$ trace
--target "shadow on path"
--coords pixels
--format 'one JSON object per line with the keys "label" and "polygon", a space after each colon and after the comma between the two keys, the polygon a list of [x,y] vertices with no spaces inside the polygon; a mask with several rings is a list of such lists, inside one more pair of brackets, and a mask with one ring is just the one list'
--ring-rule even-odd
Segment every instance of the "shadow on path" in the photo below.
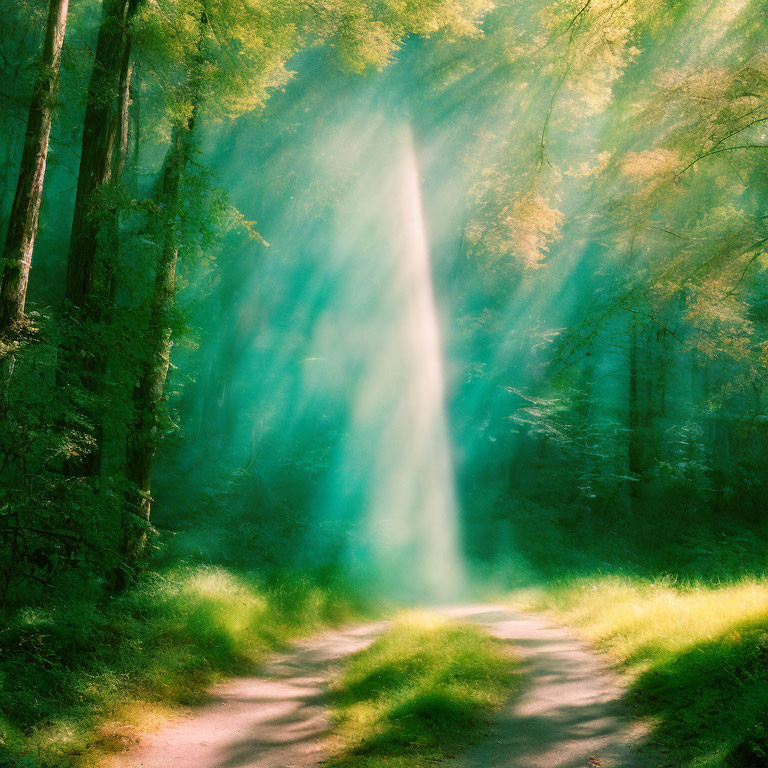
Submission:
{"label": "shadow on path", "polygon": [[[634,752],[632,731],[620,714],[621,689],[613,675],[602,665],[595,655],[562,630],[549,625],[544,619],[493,606],[468,606],[444,610],[450,616],[480,624],[492,634],[511,643],[522,658],[527,687],[493,718],[489,735],[454,762],[450,768],[648,768]],[[343,658],[368,646],[387,626],[383,623],[324,633],[290,652],[276,657],[264,668],[263,675],[231,680],[212,689],[213,698],[207,705],[171,722],[110,763],[116,768],[311,768],[326,759],[324,748],[330,725],[325,698],[329,679]]]}
{"label": "shadow on path", "polygon": [[592,652],[561,629],[550,626],[543,618],[488,606],[471,606],[447,610],[448,615],[480,624],[492,634],[511,643],[522,658],[527,684],[521,695],[515,698],[495,717],[488,736],[452,764],[452,768],[646,768],[657,763],[641,757],[636,751],[638,733],[621,716],[621,700],[623,692],[615,677]]}
{"label": "shadow on path", "polygon": [[146,736],[136,748],[113,759],[110,764],[116,768],[306,768],[317,765],[324,757],[322,746],[330,726],[325,700],[327,681],[342,659],[368,646],[381,632],[385,625],[379,623],[324,633],[288,652],[275,657],[264,667],[262,675],[231,680],[212,688],[212,700],[204,706],[170,722],[155,733]]}

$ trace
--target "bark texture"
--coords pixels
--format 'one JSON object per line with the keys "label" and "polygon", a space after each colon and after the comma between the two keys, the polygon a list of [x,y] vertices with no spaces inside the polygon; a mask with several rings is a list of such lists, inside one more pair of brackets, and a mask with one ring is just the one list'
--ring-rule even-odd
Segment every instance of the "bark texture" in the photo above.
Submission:
{"label": "bark texture", "polygon": [[127,124],[121,113],[129,87],[131,47],[130,22],[137,8],[138,0],[106,0],[103,18],[98,37],[93,71],[88,89],[83,131],[82,149],[67,267],[66,286],[66,298],[77,307],[95,290],[97,242],[100,222],[94,212],[100,190],[111,181],[116,181],[122,169],[122,163],[115,163],[115,154],[121,146],[123,126]]}
{"label": "bark texture", "polygon": [[[148,349],[147,357],[141,363],[139,377],[133,393],[134,421],[128,437],[126,449],[126,477],[133,486],[128,495],[129,514],[134,517],[126,520],[124,527],[124,556],[129,565],[137,562],[145,552],[148,538],[151,500],[150,496],[152,463],[159,439],[159,419],[165,384],[170,363],[171,331],[168,317],[173,304],[178,248],[173,228],[169,226],[157,264],[146,344]],[[185,153],[184,148],[186,143],[183,131],[176,129],[163,171],[161,190],[161,197],[167,206],[177,206]]]}
{"label": "bark texture", "polygon": [[[91,321],[95,330],[104,320],[105,307],[115,293],[114,258],[117,251],[118,211],[100,207],[99,194],[110,184],[117,184],[125,164],[128,142],[128,122],[132,68],[130,23],[141,0],[106,0],[98,36],[93,70],[88,88],[83,130],[83,141],[67,266],[66,297],[79,313],[77,325],[83,327],[83,321]],[[106,351],[96,342],[93,348],[81,350],[81,341],[74,339],[62,351],[60,367],[76,377],[91,401],[85,414],[93,426],[93,443],[87,454],[79,458],[66,460],[65,469],[66,474],[95,477],[101,474],[103,447],[103,422],[100,403],[103,393],[103,381],[106,364]]]}
{"label": "bark texture", "polygon": [[0,290],[0,333],[7,331],[23,318],[32,257],[37,230],[46,169],[51,127],[60,74],[62,50],[66,29],[69,0],[50,0],[40,71],[35,83],[29,113],[19,175],[3,252],[2,286]]}
{"label": "bark texture", "polygon": [[[152,463],[159,441],[159,424],[166,380],[170,364],[171,339],[170,314],[175,300],[175,281],[179,247],[174,220],[178,214],[183,175],[192,150],[192,140],[199,98],[197,76],[194,72],[189,82],[192,93],[192,109],[190,117],[174,126],[170,146],[165,158],[159,184],[158,201],[168,217],[165,234],[156,267],[146,341],[147,355],[141,362],[138,380],[133,393],[134,422],[129,432],[126,447],[126,475],[131,487],[127,498],[129,513],[124,522],[123,552],[127,565],[136,564],[146,552],[150,528]],[[201,23],[203,30],[206,23],[204,17]]]}

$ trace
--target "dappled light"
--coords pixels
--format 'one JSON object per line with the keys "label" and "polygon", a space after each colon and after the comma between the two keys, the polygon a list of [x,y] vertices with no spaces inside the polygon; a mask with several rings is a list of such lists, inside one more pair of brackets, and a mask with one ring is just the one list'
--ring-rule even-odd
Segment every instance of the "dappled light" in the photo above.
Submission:
{"label": "dappled light", "polygon": [[0,0],[0,607],[0,768],[255,767],[408,768],[764,768],[768,762],[768,24],[764,0],[48,0]]}

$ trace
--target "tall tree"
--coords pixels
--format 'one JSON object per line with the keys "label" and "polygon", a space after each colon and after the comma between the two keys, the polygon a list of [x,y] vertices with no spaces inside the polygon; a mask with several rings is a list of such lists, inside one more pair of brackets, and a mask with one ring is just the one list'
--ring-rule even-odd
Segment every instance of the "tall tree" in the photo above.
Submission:
{"label": "tall tree", "polygon": [[[128,492],[128,516],[124,521],[123,554],[128,566],[139,561],[146,548],[150,517],[151,464],[159,441],[159,426],[171,351],[170,313],[174,304],[175,282],[179,250],[178,223],[185,215],[180,206],[184,173],[193,149],[193,133],[204,95],[212,112],[231,116],[263,106],[271,89],[281,85],[291,76],[284,66],[296,50],[315,42],[334,40],[341,64],[352,71],[384,66],[410,27],[427,30],[451,22],[465,35],[474,29],[469,21],[451,17],[443,2],[425,10],[408,9],[387,17],[390,42],[382,48],[369,45],[381,23],[365,14],[358,19],[332,5],[319,14],[302,3],[268,2],[256,6],[246,2],[221,2],[214,6],[193,2],[177,5],[151,28],[161,30],[154,42],[168,59],[175,77],[174,63],[180,60],[188,75],[183,94],[167,86],[175,110],[171,139],[160,174],[157,199],[164,221],[149,312],[145,354],[139,365],[139,373],[133,396],[133,422],[129,426],[126,445],[126,475],[132,489]],[[175,25],[175,34],[167,34],[168,23]],[[232,61],[232,49],[239,50],[238,60]],[[187,40],[187,46],[176,47],[179,40]]]}
{"label": "tall tree", "polygon": [[94,212],[99,193],[108,182],[115,181],[123,163],[115,164],[114,157],[125,123],[122,117],[123,104],[130,80],[132,38],[130,26],[140,0],[106,0],[98,37],[93,70],[88,88],[83,129],[82,148],[70,244],[67,263],[66,298],[76,306],[80,306],[94,288],[99,221]]}
{"label": "tall tree", "polygon": [[[100,196],[108,185],[117,185],[125,163],[132,63],[131,59],[132,37],[131,25],[141,0],[106,0],[98,35],[94,64],[88,87],[83,128],[82,147],[67,267],[65,297],[73,305],[80,327],[83,321],[101,322],[101,306],[114,290],[114,275],[107,261],[98,258],[100,234],[113,247],[116,241],[117,214],[112,208],[101,210]],[[78,359],[72,352],[81,346],[81,341],[70,340],[59,365],[77,378],[90,397],[87,416],[93,434],[85,456],[68,459],[65,467],[68,473],[82,473],[87,476],[98,476],[101,471],[103,444],[103,423],[98,401],[102,393],[102,381],[105,365],[105,352],[97,347]]]}
{"label": "tall tree", "polygon": [[29,277],[45,178],[51,127],[60,74],[62,51],[67,21],[69,0],[50,0],[40,69],[34,87],[30,106],[20,170],[3,253],[2,285],[0,289],[0,333],[6,332],[23,318]]}
{"label": "tall tree", "polygon": [[[130,484],[128,495],[128,516],[123,521],[122,553],[128,565],[133,565],[142,557],[147,547],[151,504],[151,468],[159,437],[159,422],[166,380],[170,363],[171,340],[170,314],[174,303],[176,270],[178,261],[179,247],[176,219],[180,216],[179,206],[184,172],[192,152],[193,132],[201,97],[201,74],[207,17],[204,11],[199,15],[200,38],[188,80],[189,112],[175,121],[160,176],[157,194],[157,202],[166,219],[161,247],[155,267],[155,279],[150,303],[148,329],[144,340],[145,354],[139,365],[139,373],[133,394],[133,422],[129,427],[126,445],[126,477]],[[118,587],[124,582],[124,571],[118,573]]]}

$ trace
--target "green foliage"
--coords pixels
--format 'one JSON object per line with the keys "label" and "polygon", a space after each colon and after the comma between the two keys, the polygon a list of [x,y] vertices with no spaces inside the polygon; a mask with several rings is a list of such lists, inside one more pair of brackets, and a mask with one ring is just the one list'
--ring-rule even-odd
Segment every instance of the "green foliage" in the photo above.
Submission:
{"label": "green foliage", "polygon": [[189,705],[204,700],[206,688],[219,677],[249,670],[270,651],[283,646],[287,641],[327,625],[348,620],[360,610],[360,599],[342,583],[323,584],[298,574],[266,584],[263,580],[217,568],[180,568],[149,576],[118,598],[105,603],[97,598],[58,599],[3,612],[0,645],[0,765],[50,768],[95,762],[102,753],[125,747],[135,729],[168,714],[168,708]]}
{"label": "green foliage", "polygon": [[[16,516],[26,525],[26,555],[14,554],[14,585],[22,577],[42,588],[69,569],[98,584],[114,569],[125,496],[125,442],[134,422],[132,389],[149,346],[154,269],[169,234],[181,247],[174,305],[166,315],[173,339],[171,372],[158,419],[157,519],[180,534],[177,553],[241,561],[244,548],[270,568],[322,551],[338,557],[359,501],[333,496],[338,461],[355,437],[348,430],[359,370],[309,359],[326,332],[352,342],[353,334],[327,321],[347,283],[361,276],[335,273],[346,236],[362,255],[368,244],[353,240],[354,220],[338,226],[339,207],[376,153],[377,128],[411,122],[420,151],[438,297],[446,309],[446,352],[458,372],[448,393],[468,552],[486,561],[520,548],[536,566],[546,562],[546,536],[596,554],[602,547],[636,565],[659,538],[666,546],[656,562],[684,567],[694,538],[710,543],[756,525],[766,487],[764,404],[766,311],[764,233],[765,34],[759,2],[659,2],[652,0],[488,4],[480,0],[181,3],[141,3],[131,26],[137,63],[131,94],[128,160],[123,180],[102,190],[89,211],[101,228],[99,267],[113,281],[110,294],[92,298],[88,313],[61,306],[60,291],[83,99],[101,10],[90,2],[73,11],[28,306],[43,308],[37,342],[21,333],[0,442],[9,460],[2,470],[2,551],[9,554]],[[4,5],[3,72],[7,83],[3,166],[13,179],[38,38],[23,18],[41,18],[42,3]],[[185,185],[175,205],[157,199],[158,176],[172,127],[190,116],[197,100],[200,108]],[[62,472],[64,465],[85,461],[103,441],[104,467],[99,479]],[[103,359],[105,371],[90,376],[79,368]],[[182,488],[178,478],[192,473],[199,487]]]}
{"label": "green foliage", "polygon": [[390,630],[370,647],[352,659],[332,692],[332,706],[336,720],[336,754],[327,764],[336,768],[390,766],[406,768],[445,761],[481,735],[490,713],[501,705],[521,684],[516,661],[502,643],[473,626],[450,623],[438,615],[413,613],[400,618]]}
{"label": "green foliage", "polygon": [[393,60],[394,54],[410,34],[427,36],[441,31],[450,36],[479,36],[478,23],[491,4],[484,0],[446,0],[412,1],[394,4],[355,0],[336,0],[316,4],[293,0],[271,0],[267,2],[184,2],[165,0],[159,3],[143,4],[134,23],[135,33],[158,78],[156,97],[163,103],[171,122],[188,114],[191,109],[189,89],[179,85],[178,71],[190,71],[192,59],[202,53],[204,63],[199,87],[204,114],[217,118],[231,118],[263,107],[270,94],[284,87],[295,73],[288,68],[289,61],[300,51],[317,46],[325,46],[333,50],[336,62],[347,71],[361,73],[371,69],[381,70]]}
{"label": "green foliage", "polygon": [[768,636],[768,586],[764,579],[739,581],[726,585],[710,585],[705,582],[680,584],[668,579],[644,579],[599,575],[592,578],[572,577],[550,582],[543,591],[522,599],[528,607],[549,609],[578,628],[630,673],[630,703],[636,716],[647,717],[653,725],[648,739],[664,748],[671,765],[681,768],[748,768],[765,764],[768,711],[768,672],[765,665]]}
{"label": "green foliage", "polygon": [[34,313],[29,315],[24,333],[16,336],[12,344],[0,350],[0,363],[3,367],[3,391],[0,410],[0,558],[3,564],[0,580],[0,600],[22,601],[29,596],[56,587],[89,590],[117,563],[114,540],[121,489],[120,481],[108,476],[102,479],[71,476],[61,471],[66,461],[77,461],[93,449],[93,425],[82,413],[92,409],[94,399],[81,388],[61,386],[68,379],[56,376],[57,349],[64,339],[49,317]]}
{"label": "green foliage", "polygon": [[[33,606],[10,614],[3,686],[10,691],[7,744],[70,755],[92,741],[89,720],[114,711],[116,692],[130,674],[140,696],[184,699],[218,672],[232,671],[284,636],[262,602],[298,626],[324,610],[324,591],[283,585],[254,596],[216,571],[143,584],[104,607],[98,600],[124,559],[119,551],[126,496],[126,441],[134,421],[133,390],[157,320],[151,314],[156,266],[169,239],[181,246],[173,306],[163,317],[173,337],[171,372],[152,431],[159,448],[152,492],[164,558],[243,565],[266,574],[311,563],[334,574],[365,559],[365,494],[350,492],[343,461],[353,464],[362,490],[372,470],[361,460],[354,419],[367,400],[362,373],[372,344],[336,310],[344,297],[359,301],[391,278],[377,264],[376,240],[389,238],[400,199],[366,201],[364,184],[395,134],[407,127],[414,139],[449,376],[448,401],[466,552],[480,572],[501,561],[514,562],[523,578],[609,571],[717,580],[764,572],[767,424],[768,318],[765,161],[768,90],[764,4],[756,0],[559,0],[487,3],[483,0],[223,0],[215,2],[142,1],[131,25],[137,64],[131,89],[127,172],[93,199],[88,215],[100,226],[98,278],[110,287],[79,308],[63,306],[61,297],[85,91],[102,10],[95,1],[73,6],[25,323],[0,347],[0,593],[7,604]],[[679,745],[690,765],[748,765],[764,758],[763,630],[748,615],[730,616],[721,632],[739,631],[739,642],[701,633],[704,617],[678,631],[661,609],[646,616],[680,641],[671,650],[656,638],[625,652],[653,662],[636,683],[644,711],[661,717],[660,737]],[[413,631],[373,650],[368,663],[403,668],[390,687],[364,689],[376,753],[353,741],[349,759],[412,759],[402,753],[414,723],[435,755],[437,735],[465,720],[475,683],[444,689],[432,635]],[[45,3],[0,2],[2,116],[0,216],[10,208]],[[194,145],[178,200],[158,200],[158,178],[173,127],[185,124],[197,106]],[[738,703],[704,744],[696,753],[696,733],[729,695]],[[434,675],[409,684],[413,658],[427,654]],[[41,595],[79,593],[83,600],[40,609]],[[101,447],[105,458],[98,477],[77,470]],[[459,646],[476,641],[441,628],[434,636]],[[148,653],[147,678],[135,674],[135,649]],[[687,611],[679,590],[663,587],[662,599]],[[634,638],[641,631],[629,621],[611,632]],[[440,723],[430,723],[423,702],[440,709]],[[716,616],[723,593],[701,605]],[[643,594],[633,611],[655,601]]]}
{"label": "green foliage", "polygon": [[[95,3],[82,4],[70,14],[57,124],[54,132],[28,307],[45,304],[44,319],[32,312],[28,323],[1,341],[3,423],[0,427],[0,599],[25,600],[29,593],[65,583],[113,583],[116,569],[132,570],[136,564],[127,562],[124,530],[133,530],[134,497],[147,498],[148,488],[134,488],[136,474],[127,469],[126,445],[138,430],[133,392],[149,360],[156,358],[157,325],[167,326],[174,344],[197,345],[199,303],[221,283],[217,260],[226,241],[231,264],[246,238],[267,247],[255,224],[240,212],[210,171],[210,157],[198,150],[215,125],[263,108],[271,94],[280,92],[295,73],[287,66],[303,51],[320,47],[334,61],[333,72],[381,70],[409,36],[445,32],[447,36],[479,35],[477,24],[488,7],[482,0],[441,0],[387,4],[375,2],[180,2],[164,0],[159,3],[138,2],[130,23],[133,75],[127,112],[126,170],[121,179],[115,175],[87,202],[86,219],[99,230],[91,286],[82,306],[62,306],[57,281],[63,271],[70,225],[66,218],[73,189],[66,176],[77,176],[79,125],[102,9]],[[4,4],[1,66],[11,88],[1,96],[15,108],[2,116],[8,130],[2,160],[7,180],[14,180],[23,122],[39,39],[28,20],[45,16],[42,3]],[[146,446],[150,463],[156,446],[172,440],[178,419],[163,403],[198,373],[192,366],[154,396]],[[174,126],[190,126],[194,115],[194,136],[185,134],[188,158],[181,189],[171,200],[157,196],[164,160]],[[168,242],[179,246],[180,262],[170,280],[171,292],[158,317],[155,278]],[[55,275],[37,283],[37,264],[52,266]],[[2,184],[1,213],[14,188]],[[105,104],[118,101],[120,93],[98,93]],[[138,521],[144,531],[152,532],[146,521]],[[101,160],[115,169],[114,157]],[[118,83],[116,71],[106,81]]]}
{"label": "green foliage", "polygon": [[[487,18],[485,38],[442,53],[460,69],[442,82],[441,98],[479,114],[469,146],[469,203],[463,250],[475,265],[472,277],[480,295],[463,303],[461,350],[478,374],[458,390],[459,443],[472,445],[463,473],[471,552],[483,557],[521,548],[538,567],[557,570],[560,556],[575,564],[565,542],[591,556],[630,567],[655,555],[657,568],[687,567],[689,541],[763,533],[757,509],[768,481],[761,458],[768,449],[764,427],[765,239],[763,216],[765,196],[765,33],[756,3],[574,3],[552,2],[538,14],[519,4],[505,4]],[[469,418],[463,411],[481,403]]]}

